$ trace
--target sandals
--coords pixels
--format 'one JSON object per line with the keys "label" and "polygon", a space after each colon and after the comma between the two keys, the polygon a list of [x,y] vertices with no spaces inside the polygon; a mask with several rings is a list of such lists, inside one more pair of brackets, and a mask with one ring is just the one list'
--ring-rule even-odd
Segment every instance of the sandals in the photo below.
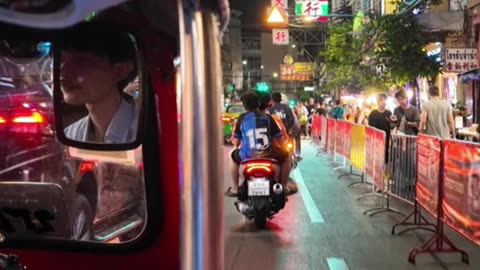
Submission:
{"label": "sandals", "polygon": [[288,186],[285,189],[285,196],[290,196],[295,194],[299,191],[298,190],[297,188],[293,188]]}
{"label": "sandals", "polygon": [[234,193],[231,191],[232,187],[229,187],[225,193],[224,192],[225,196],[230,197],[238,197],[238,193]]}

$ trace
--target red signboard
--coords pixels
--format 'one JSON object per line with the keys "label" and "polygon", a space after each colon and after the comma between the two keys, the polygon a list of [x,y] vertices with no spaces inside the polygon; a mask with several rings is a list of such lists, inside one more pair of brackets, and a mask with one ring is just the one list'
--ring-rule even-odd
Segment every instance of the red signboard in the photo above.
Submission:
{"label": "red signboard", "polygon": [[299,73],[295,71],[295,67],[294,64],[284,64],[280,65],[280,80],[287,81],[309,81],[313,79],[313,77],[312,73]]}
{"label": "red signboard", "polygon": [[443,201],[444,221],[456,230],[480,246],[480,145],[450,140],[444,140],[444,175],[443,184],[444,196]]}
{"label": "red signboard", "polygon": [[417,202],[425,208],[429,212],[436,217],[438,209],[438,192],[440,176],[439,174],[440,168],[441,146],[441,140],[438,138],[421,134],[417,138],[417,172],[416,195]]}

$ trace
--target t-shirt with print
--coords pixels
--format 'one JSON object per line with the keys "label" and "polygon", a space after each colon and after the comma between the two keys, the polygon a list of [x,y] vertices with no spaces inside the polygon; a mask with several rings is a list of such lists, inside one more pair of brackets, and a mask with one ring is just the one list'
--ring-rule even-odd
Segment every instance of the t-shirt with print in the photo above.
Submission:
{"label": "t-shirt with print", "polygon": [[284,104],[276,104],[270,108],[269,109],[270,114],[278,116],[282,121],[285,127],[289,130],[294,125],[295,121],[294,116],[292,110],[288,105]]}
{"label": "t-shirt with print", "polygon": [[242,160],[266,155],[270,149],[273,139],[282,138],[282,133],[272,116],[258,111],[252,111],[250,112],[246,112],[239,116],[234,131],[233,137],[240,140],[241,144],[239,155]]}
{"label": "t-shirt with print", "polygon": [[399,107],[395,108],[394,113],[394,114],[397,118],[400,125],[398,130],[406,135],[413,135],[411,136],[417,135],[417,131],[419,130],[406,124],[406,122],[415,122],[419,123],[420,121],[420,115],[418,110],[414,106],[410,106],[406,109],[399,106]]}

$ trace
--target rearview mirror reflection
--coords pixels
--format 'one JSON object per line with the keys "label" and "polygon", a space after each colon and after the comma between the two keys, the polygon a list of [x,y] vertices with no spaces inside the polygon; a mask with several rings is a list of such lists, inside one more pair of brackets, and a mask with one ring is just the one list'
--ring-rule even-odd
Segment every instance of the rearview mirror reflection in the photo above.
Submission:
{"label": "rearview mirror reflection", "polygon": [[132,35],[114,31],[97,31],[90,33],[80,31],[70,35],[64,39],[59,47],[60,52],[59,69],[59,106],[56,116],[62,119],[59,131],[63,131],[68,144],[76,146],[75,142],[85,143],[99,145],[105,144],[114,145],[123,145],[134,144],[137,140],[142,100],[142,84],[137,46]]}

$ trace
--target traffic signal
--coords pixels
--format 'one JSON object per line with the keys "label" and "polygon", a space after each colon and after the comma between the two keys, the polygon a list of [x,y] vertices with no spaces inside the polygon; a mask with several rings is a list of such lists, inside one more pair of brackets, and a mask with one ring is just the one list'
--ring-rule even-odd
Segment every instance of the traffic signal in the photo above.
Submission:
{"label": "traffic signal", "polygon": [[264,82],[258,82],[256,86],[256,90],[259,92],[267,93],[271,92],[271,87],[268,83]]}
{"label": "traffic signal", "polygon": [[233,84],[229,84],[227,88],[229,92],[233,92],[235,89],[235,85]]}
{"label": "traffic signal", "polygon": [[288,102],[289,106],[291,107],[295,107],[297,105],[297,101],[294,99],[290,99]]}

